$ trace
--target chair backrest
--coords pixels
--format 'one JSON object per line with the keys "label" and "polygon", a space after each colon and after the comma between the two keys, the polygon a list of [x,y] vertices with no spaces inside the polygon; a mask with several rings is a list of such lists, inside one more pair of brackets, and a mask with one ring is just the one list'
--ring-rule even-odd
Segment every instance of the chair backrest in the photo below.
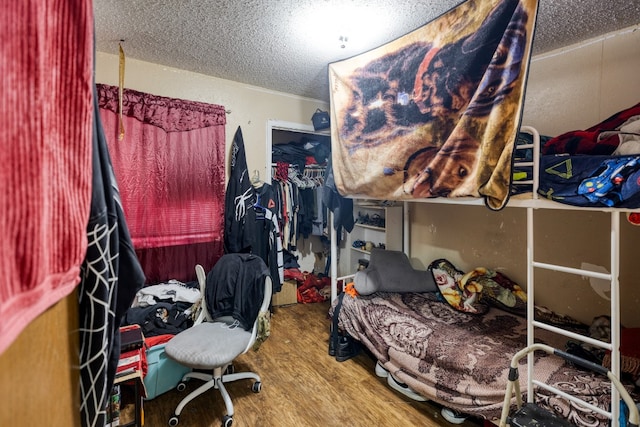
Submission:
{"label": "chair backrest", "polygon": [[206,275],[204,268],[199,263],[195,267],[196,274],[200,289],[201,295],[200,302],[199,300],[198,314],[193,325],[201,323],[207,319],[210,319],[206,306],[205,301]]}
{"label": "chair backrest", "polygon": [[[227,270],[224,269],[225,263],[233,265],[232,276],[238,273],[238,277],[231,277],[230,281],[248,279],[255,279],[263,281],[264,291],[261,303],[255,315],[255,319],[252,324],[250,329],[252,336],[249,344],[247,350],[252,346],[255,341],[258,331],[258,322],[259,314],[268,312],[271,301],[272,293],[272,280],[269,274],[269,270],[261,259],[255,255],[243,254],[225,254],[217,263],[223,262],[216,270],[216,265],[209,273],[213,277],[208,277],[203,267],[198,264],[195,268],[197,277],[200,287],[202,297],[200,303],[200,311],[195,321],[195,325],[202,322],[223,322],[229,324],[237,322],[231,312],[221,313],[219,311],[211,313],[211,302],[206,299],[213,294],[212,290],[207,288],[207,286],[226,286],[223,284],[211,282],[217,282],[215,275],[220,273],[224,274]],[[246,271],[240,271],[236,272],[236,267],[239,269],[247,268],[254,269],[248,275]],[[251,262],[240,262],[242,260]]]}
{"label": "chair backrest", "polygon": [[255,342],[257,337],[259,326],[258,327],[260,313],[267,313],[271,302],[272,290],[272,281],[271,276],[267,275],[264,282],[265,286],[265,292],[263,300],[259,311],[258,316],[255,321],[252,328],[252,336],[248,346],[245,350],[245,352],[251,348]]}

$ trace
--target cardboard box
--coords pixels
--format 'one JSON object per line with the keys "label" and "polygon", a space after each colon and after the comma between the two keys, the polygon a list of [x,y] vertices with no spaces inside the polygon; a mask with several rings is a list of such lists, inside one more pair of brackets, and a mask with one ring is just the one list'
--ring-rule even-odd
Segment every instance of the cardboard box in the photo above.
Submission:
{"label": "cardboard box", "polygon": [[293,304],[297,304],[297,282],[294,280],[286,280],[282,285],[281,290],[273,295],[272,300],[272,305],[276,306],[280,306]]}

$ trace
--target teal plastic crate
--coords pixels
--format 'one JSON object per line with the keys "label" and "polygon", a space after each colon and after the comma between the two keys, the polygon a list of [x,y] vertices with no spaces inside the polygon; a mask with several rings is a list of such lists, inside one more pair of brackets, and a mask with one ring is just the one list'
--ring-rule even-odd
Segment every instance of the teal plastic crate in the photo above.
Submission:
{"label": "teal plastic crate", "polygon": [[186,373],[192,370],[185,366],[179,364],[168,357],[165,352],[165,343],[148,348],[146,354],[147,358],[148,370],[144,380],[147,395],[146,400],[152,399],[176,387]]}

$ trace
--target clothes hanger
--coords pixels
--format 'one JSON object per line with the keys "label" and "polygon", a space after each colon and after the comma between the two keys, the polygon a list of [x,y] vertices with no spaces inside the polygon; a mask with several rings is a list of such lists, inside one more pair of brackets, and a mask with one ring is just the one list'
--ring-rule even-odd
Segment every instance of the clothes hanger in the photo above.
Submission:
{"label": "clothes hanger", "polygon": [[258,209],[262,211],[266,211],[268,209],[266,208],[260,204],[260,194],[256,194],[256,201],[253,206],[255,208],[253,209]]}

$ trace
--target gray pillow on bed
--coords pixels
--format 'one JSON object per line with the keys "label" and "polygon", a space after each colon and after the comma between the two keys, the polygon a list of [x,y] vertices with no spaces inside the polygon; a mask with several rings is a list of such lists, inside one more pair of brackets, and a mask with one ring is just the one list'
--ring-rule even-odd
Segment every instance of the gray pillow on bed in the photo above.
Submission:
{"label": "gray pillow on bed", "polygon": [[379,248],[374,248],[371,252],[369,266],[364,270],[359,271],[355,274],[354,281],[354,286],[357,292],[361,295],[369,295],[376,292],[434,292],[438,289],[433,279],[432,274],[428,271],[416,270],[411,266],[410,261],[406,254],[401,251],[386,250]]}

